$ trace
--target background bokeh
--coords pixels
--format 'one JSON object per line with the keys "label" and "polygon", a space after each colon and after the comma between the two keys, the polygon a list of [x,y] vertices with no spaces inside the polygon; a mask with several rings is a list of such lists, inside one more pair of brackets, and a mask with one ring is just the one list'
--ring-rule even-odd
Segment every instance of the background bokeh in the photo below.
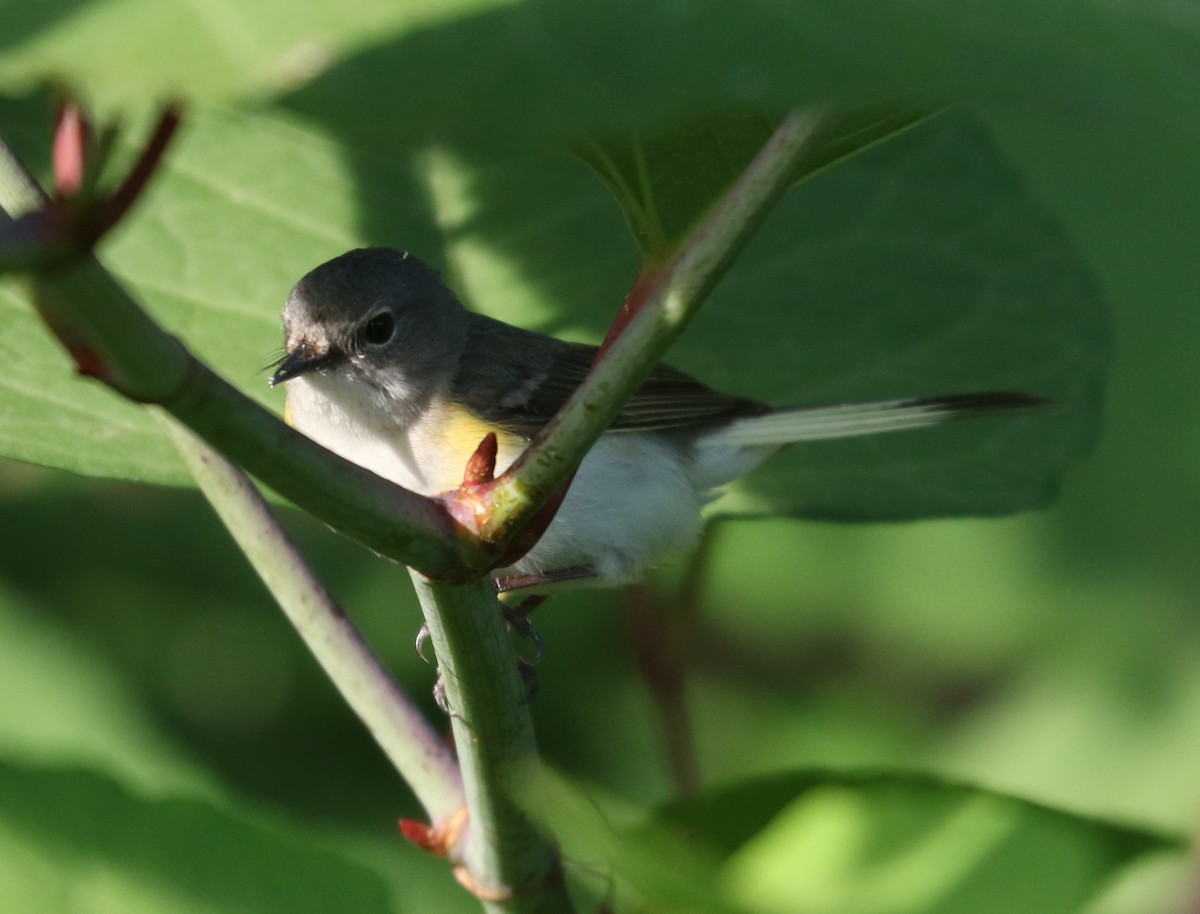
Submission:
{"label": "background bokeh", "polygon": [[[1191,834],[1200,815],[1200,383],[1195,268],[1200,231],[1200,96],[1173,78],[1197,62],[1195,27],[1173,20],[1172,52],[1096,64],[1085,32],[1061,55],[1031,52],[1019,6],[1012,23],[989,35],[986,17],[933,37],[979,65],[965,84],[981,93],[971,115],[1089,269],[1111,317],[1113,345],[1101,428],[1091,454],[1070,468],[1057,500],[1045,510],[1003,518],[850,525],[780,519],[724,520],[714,530],[689,657],[688,696],[705,783],[797,767],[910,768],[979,783],[1066,808]],[[420,810],[302,648],[200,497],[192,491],[99,480],[9,461],[0,465],[0,751],[7,760],[69,762],[115,773],[143,794],[219,797],[287,826],[312,827],[424,894],[421,910],[475,910],[438,863],[403,843],[393,822]],[[652,704],[632,658],[628,613],[616,593],[582,593],[553,600],[537,618],[547,646],[534,718],[545,759],[568,774],[646,804],[672,795]],[[411,650],[420,617],[405,572],[286,510],[287,528],[393,670],[433,716],[432,673]],[[1177,855],[1142,862],[1092,906],[1093,914],[1182,910],[1191,891],[1189,862]],[[636,269],[636,250],[599,185],[581,219],[609,240],[594,249],[602,288],[579,294],[619,299],[619,277]],[[475,285],[463,293],[477,303],[505,271],[484,225],[458,226],[456,268]],[[392,58],[378,49],[280,105],[319,119],[322,89],[348,78],[370,81]],[[380,156],[371,122],[362,122],[364,153],[342,173],[404,182],[411,174]],[[396,219],[377,201],[361,201],[360,236],[396,235]],[[534,309],[588,278],[565,270],[542,276]],[[270,321],[287,285],[263,281],[252,304],[259,322]],[[456,37],[446,31],[412,46],[430,58]],[[442,161],[438,189],[455,197],[454,169]],[[153,273],[128,249],[125,262],[153,288]],[[1007,82],[987,74],[1005,66],[1029,71]],[[1160,79],[1175,89],[1146,106]],[[1102,79],[1064,80],[1094,65]],[[196,143],[231,143],[214,128]],[[241,382],[270,359],[269,344]],[[287,234],[248,242],[293,244]],[[407,66],[436,66],[417,53]]]}

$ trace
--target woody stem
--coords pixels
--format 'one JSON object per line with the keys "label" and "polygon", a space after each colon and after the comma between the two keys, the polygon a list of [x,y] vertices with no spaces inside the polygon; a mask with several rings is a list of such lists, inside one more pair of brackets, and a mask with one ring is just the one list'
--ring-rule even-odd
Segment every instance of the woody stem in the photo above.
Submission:
{"label": "woody stem", "polygon": [[531,718],[520,678],[515,675],[517,660],[490,580],[462,585],[437,585],[412,572],[437,658],[442,685],[450,712],[470,819],[461,844],[452,853],[467,878],[462,881],[484,901],[486,910],[511,914],[569,914],[573,909],[564,881],[555,844],[535,828],[512,797],[520,781],[536,775],[538,760]]}

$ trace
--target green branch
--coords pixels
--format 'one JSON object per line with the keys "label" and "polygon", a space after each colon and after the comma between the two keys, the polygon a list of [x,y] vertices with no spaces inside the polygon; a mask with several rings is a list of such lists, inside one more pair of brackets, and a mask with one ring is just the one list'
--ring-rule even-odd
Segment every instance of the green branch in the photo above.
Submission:
{"label": "green branch", "polygon": [[47,199],[45,194],[5,141],[0,136],[0,210],[11,219],[39,208]]}
{"label": "green branch", "polygon": [[93,257],[83,257],[76,263],[35,273],[30,281],[39,312],[71,352],[82,374],[92,375],[132,400],[162,407],[247,471],[306,511],[377,552],[440,577],[463,576],[470,545],[438,504],[404,489],[328,451],[297,432],[207,368],[174,337],[164,332]]}
{"label": "green branch", "polygon": [[468,585],[435,585],[414,571],[412,577],[426,617],[453,728],[470,816],[462,844],[457,852],[460,879],[487,904],[490,910],[528,914],[572,911],[554,844],[533,826],[513,799],[513,789],[519,779],[535,776],[538,759],[524,685],[518,675],[516,657],[490,580]]}
{"label": "green branch", "polygon": [[612,340],[611,345],[557,416],[550,422],[496,484],[491,514],[480,533],[488,541],[502,541],[526,524],[569,477],[593,443],[605,431],[687,323],[778,198],[788,189],[802,161],[819,147],[833,120],[821,109],[798,109],[787,116],[736,182],[689,237],[674,258],[661,271],[642,275],[625,306],[633,315]]}
{"label": "green branch", "polygon": [[[48,241],[47,249],[25,263],[38,312],[72,355],[79,370],[133,400],[161,407],[233,461],[315,516],[375,550],[438,578],[477,579],[461,586],[418,585],[455,718],[462,775],[459,783],[445,755],[430,740],[429,728],[412,711],[283,540],[242,475],[181,430],[173,433],[190,467],[242,547],[323,666],[428,809],[444,851],[457,862],[460,880],[492,910],[510,912],[570,912],[555,846],[535,831],[509,798],[508,785],[519,770],[536,763],[532,729],[521,681],[489,577],[480,578],[489,556],[457,528],[440,503],[418,496],[334,455],[288,427],[204,366],[176,339],[163,331],[89,253],[55,245],[55,212],[46,209],[17,222],[0,218],[6,246],[24,251],[21,240]],[[0,149],[0,205],[17,214],[44,200],[6,149]],[[459,814],[465,797],[468,813],[465,824]]]}
{"label": "green branch", "polygon": [[243,473],[176,422],[163,416],[164,426],[207,499],[318,662],[424,806],[435,829],[448,827],[465,804],[462,781],[455,759],[439,734],[430,727],[412,701],[398,688],[345,615],[288,540],[255,487]]}
{"label": "green branch", "polygon": [[[203,366],[178,341],[163,332],[89,254],[61,267],[35,269],[32,281],[39,310],[84,371],[133,399],[160,405],[241,466],[306,510],[375,550],[421,570],[413,575],[438,659],[453,723],[469,817],[449,854],[459,863],[459,878],[495,912],[570,912],[556,848],[531,825],[512,799],[512,786],[538,762],[520,676],[489,579],[454,585],[431,583],[430,579],[465,581],[488,560],[479,542],[459,535],[443,506],[403,490],[339,458],[291,430]],[[611,345],[567,404],[504,476],[492,483],[490,511],[484,513],[483,539],[494,556],[562,485],[665,352],[829,126],[824,112],[797,111],[786,118],[744,173],[668,263],[641,276],[610,336]],[[394,698],[378,678],[370,678],[360,703],[374,715],[396,714]],[[292,594],[281,572],[291,560],[275,554],[266,567],[282,601],[303,601],[308,583]],[[452,803],[444,783],[432,789],[440,817]],[[331,662],[363,676],[364,658]],[[253,510],[233,526],[251,528],[263,521]],[[320,623],[305,615],[304,626],[329,626],[337,613],[326,613]],[[252,535],[242,547],[249,553],[265,546]],[[235,475],[217,485],[238,487]]]}
{"label": "green branch", "polygon": [[90,253],[58,249],[56,245],[68,231],[56,221],[65,215],[42,208],[48,199],[5,143],[0,142],[0,269],[26,273],[40,315],[74,359],[81,374],[96,378],[129,399],[162,407],[243,468],[301,508],[377,552],[439,578],[464,578],[487,562],[439,504],[408,491],[328,451],[293,430],[193,357],[179,340],[164,331]]}

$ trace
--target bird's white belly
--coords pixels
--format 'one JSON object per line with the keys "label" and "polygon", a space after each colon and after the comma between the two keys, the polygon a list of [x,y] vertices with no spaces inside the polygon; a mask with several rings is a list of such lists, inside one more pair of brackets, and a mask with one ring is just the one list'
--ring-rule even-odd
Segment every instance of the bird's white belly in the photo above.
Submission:
{"label": "bird's white belly", "polygon": [[[684,473],[674,447],[655,432],[606,433],[586,456],[551,526],[530,552],[503,573],[538,574],[582,566],[593,566],[601,580],[609,584],[635,580],[642,570],[692,546],[700,534],[702,498]],[[288,386],[289,417],[296,428],[330,450],[410,490],[429,495],[457,485],[477,440],[446,442],[463,432],[432,416],[411,433],[373,420],[375,404],[345,396],[347,390],[300,376]],[[507,446],[500,453],[496,471],[503,471],[519,453],[519,446]]]}
{"label": "bird's white belly", "polygon": [[643,570],[693,546],[700,534],[702,499],[682,471],[673,447],[656,434],[619,432],[604,434],[585,458],[555,518],[538,544],[508,571],[515,574],[534,574],[585,565],[593,565],[599,578],[609,585],[635,580]]}

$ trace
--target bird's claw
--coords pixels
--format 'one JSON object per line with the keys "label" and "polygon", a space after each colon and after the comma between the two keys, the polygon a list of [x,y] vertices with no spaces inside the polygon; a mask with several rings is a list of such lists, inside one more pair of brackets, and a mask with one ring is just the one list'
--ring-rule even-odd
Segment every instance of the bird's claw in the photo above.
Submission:
{"label": "bird's claw", "polygon": [[414,646],[417,654],[420,659],[427,664],[431,662],[424,652],[424,647],[430,636],[429,628],[427,623],[423,623],[416,636]]}
{"label": "bird's claw", "polygon": [[544,650],[544,641],[538,630],[534,627],[523,610],[524,604],[516,608],[501,604],[502,615],[510,629],[520,637],[530,639],[534,646],[534,655],[532,660],[525,662],[535,665],[542,661]]}

